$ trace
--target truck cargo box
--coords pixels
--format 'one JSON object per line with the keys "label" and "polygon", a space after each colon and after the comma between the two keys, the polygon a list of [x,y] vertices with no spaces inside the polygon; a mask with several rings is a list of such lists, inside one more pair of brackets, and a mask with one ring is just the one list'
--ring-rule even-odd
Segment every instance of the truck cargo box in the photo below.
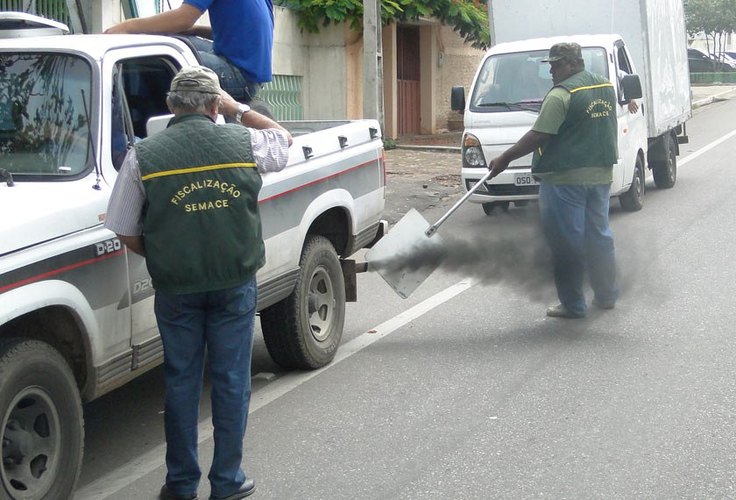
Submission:
{"label": "truck cargo box", "polygon": [[687,41],[682,0],[550,0],[543,2],[535,0],[494,0],[491,5],[490,14],[491,39],[493,44],[534,38],[571,35],[613,33],[620,35],[627,43],[643,85],[644,97],[644,113],[647,118],[648,137],[657,137],[685,122],[691,115],[691,98],[687,54]]}

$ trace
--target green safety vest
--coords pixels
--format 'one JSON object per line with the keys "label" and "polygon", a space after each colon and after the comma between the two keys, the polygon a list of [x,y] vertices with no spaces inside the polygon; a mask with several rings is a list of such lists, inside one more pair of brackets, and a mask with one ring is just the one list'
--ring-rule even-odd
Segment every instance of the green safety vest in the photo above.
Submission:
{"label": "green safety vest", "polygon": [[230,288],[247,282],[266,261],[258,205],[258,194],[263,183],[254,161],[248,128],[236,124],[218,125],[202,114],[187,114],[173,118],[167,129],[146,139],[135,145],[142,180],[146,195],[144,210],[144,239],[148,269],[157,290],[174,294],[195,293]]}
{"label": "green safety vest", "polygon": [[617,131],[616,100],[612,83],[602,77],[586,71],[582,71],[573,75],[558,85],[570,92],[570,102],[567,114],[556,135],[551,137],[547,143],[534,151],[532,173],[542,173],[588,167],[610,167],[617,162]]}

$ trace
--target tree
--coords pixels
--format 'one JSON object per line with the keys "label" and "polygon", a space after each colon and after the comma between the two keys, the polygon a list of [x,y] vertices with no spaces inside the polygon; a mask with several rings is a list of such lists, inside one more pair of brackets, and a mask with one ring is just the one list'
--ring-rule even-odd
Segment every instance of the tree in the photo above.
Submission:
{"label": "tree", "polygon": [[[488,48],[490,36],[487,13],[487,0],[381,0],[381,17],[384,25],[394,22],[417,20],[422,17],[433,17],[450,26],[475,48]],[[362,31],[363,2],[356,0],[274,0],[275,4],[296,11],[299,27],[307,32],[318,33],[320,27],[335,23],[347,22],[352,30]]]}
{"label": "tree", "polygon": [[706,39],[706,48],[709,53],[720,54],[724,49],[724,45],[727,35],[736,31],[736,0],[684,0],[684,6],[686,21],[686,28],[689,35],[694,36],[699,33],[704,32]]}

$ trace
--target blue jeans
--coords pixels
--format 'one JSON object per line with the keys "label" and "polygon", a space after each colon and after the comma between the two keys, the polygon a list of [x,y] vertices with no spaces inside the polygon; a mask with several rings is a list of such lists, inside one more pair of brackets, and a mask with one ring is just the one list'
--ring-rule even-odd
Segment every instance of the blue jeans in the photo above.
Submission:
{"label": "blue jeans", "polygon": [[196,492],[201,475],[197,452],[199,403],[202,389],[205,354],[212,387],[211,399],[214,434],[214,455],[209,474],[212,496],[227,496],[236,491],[246,479],[241,467],[243,444],[251,392],[250,368],[256,301],[256,283],[254,278],[245,284],[233,288],[208,292],[177,295],[156,292],[154,308],[164,348],[164,368],[166,385],[165,408],[166,459],[167,471],[166,483],[173,494],[186,495]]}
{"label": "blue jeans", "polygon": [[543,181],[540,186],[539,203],[544,234],[551,249],[554,271],[554,278],[559,300],[571,312],[582,315],[586,313],[586,302],[583,288],[585,272],[587,269],[596,302],[610,304],[615,302],[619,294],[615,278],[615,255],[613,235],[609,225],[608,217],[610,198],[610,185],[553,185]]}

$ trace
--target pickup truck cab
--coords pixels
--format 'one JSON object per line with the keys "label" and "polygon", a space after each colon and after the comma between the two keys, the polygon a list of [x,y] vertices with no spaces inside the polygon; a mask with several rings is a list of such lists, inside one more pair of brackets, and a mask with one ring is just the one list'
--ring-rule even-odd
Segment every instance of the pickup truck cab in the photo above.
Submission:
{"label": "pickup truck cab", "polygon": [[[138,35],[65,35],[65,26],[28,15],[1,13],[0,22],[0,207],[4,222],[0,229],[0,430],[3,440],[3,460],[0,464],[0,497],[15,499],[70,499],[79,473],[83,444],[82,402],[95,399],[160,364],[163,352],[153,313],[153,289],[144,259],[126,249],[103,225],[110,193],[128,147],[148,135],[148,125],[167,113],[165,98],[171,79],[181,67],[199,63],[197,57],[185,43],[171,37]],[[375,119],[354,121],[285,123],[295,137],[286,170],[265,174],[259,199],[267,264],[257,273],[261,327],[269,353],[276,362],[287,368],[314,369],[332,361],[342,337],[346,300],[356,300],[355,265],[348,257],[380,238],[387,225],[380,218],[385,202],[385,171],[380,127]]]}
{"label": "pickup truck cab", "polygon": [[[616,35],[581,35],[577,36],[543,38],[501,43],[493,47],[488,51],[479,67],[471,87],[470,97],[466,104],[463,87],[453,88],[453,109],[464,111],[463,159],[461,177],[467,191],[487,172],[487,164],[522,137],[534,124],[546,93],[553,87],[549,64],[541,62],[555,43],[572,41],[581,45],[586,69],[613,81],[618,102],[615,111],[618,121],[618,162],[614,165],[611,196],[619,196],[623,208],[627,210],[640,210],[644,189],[647,142],[646,122],[642,112],[630,113],[627,106],[628,99],[641,98],[641,88],[624,41]],[[511,162],[506,170],[482,186],[469,199],[480,204],[489,215],[497,205],[507,208],[510,202],[522,204],[538,197],[539,185],[531,173],[532,154]],[[638,92],[631,90],[624,96],[624,78],[632,79],[627,85],[639,86]]]}

